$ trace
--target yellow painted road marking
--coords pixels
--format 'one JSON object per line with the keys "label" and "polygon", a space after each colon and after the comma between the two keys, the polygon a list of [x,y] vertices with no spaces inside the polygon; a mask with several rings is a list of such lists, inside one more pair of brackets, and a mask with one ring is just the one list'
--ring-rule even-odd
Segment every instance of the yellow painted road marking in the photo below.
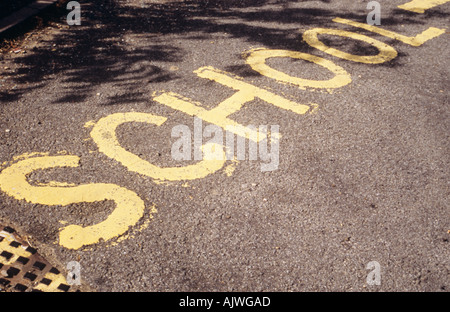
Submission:
{"label": "yellow painted road marking", "polygon": [[365,23],[361,23],[341,18],[336,18],[332,21],[339,23],[348,25],[364,29],[381,35],[393,39],[398,40],[404,43],[408,44],[412,46],[420,46],[427,41],[439,36],[445,33],[445,29],[441,29],[433,27],[428,28],[420,34],[413,37],[409,37],[371,25]]}
{"label": "yellow painted road marking", "polygon": [[[324,88],[326,89],[339,88],[351,83],[351,76],[346,70],[330,61],[320,57],[305,53],[285,50],[263,49],[250,50],[246,61],[253,69],[263,75],[279,81],[284,82],[298,86],[303,89],[307,87],[316,88]],[[335,75],[332,79],[323,81],[324,80],[312,80],[293,77],[270,67],[266,62],[267,59],[277,57],[301,59],[314,63],[327,69]]]}
{"label": "yellow painted road marking", "polygon": [[3,170],[0,174],[0,189],[17,200],[24,200],[36,204],[53,206],[60,205],[64,206],[75,203],[111,200],[115,202],[116,207],[106,220],[94,225],[84,227],[77,225],[70,225],[60,230],[59,241],[60,245],[70,249],[78,249],[85,245],[98,243],[100,239],[109,240],[126,232],[130,226],[135,225],[144,213],[145,206],[143,200],[133,192],[125,188],[112,184],[101,183],[80,185],[75,187],[52,187],[48,186],[38,187],[30,185],[27,180],[27,176],[36,170],[60,167],[77,167],[79,163],[79,156],[43,156],[41,157],[31,158],[20,161]]}
{"label": "yellow painted road marking", "polygon": [[257,142],[264,137],[264,134],[260,134],[256,131],[244,126],[229,118],[227,116],[240,108],[232,109],[231,106],[241,106],[241,101],[249,101],[253,99],[253,97],[246,97],[246,94],[239,92],[236,93],[213,109],[208,110],[196,105],[194,101],[172,92],[165,92],[159,95],[155,94],[154,100],[160,103],[185,113],[191,116],[196,116],[205,121],[209,122],[235,134],[249,139],[250,140]]}
{"label": "yellow painted road marking", "polygon": [[[39,153],[31,153],[15,157],[15,163],[0,172],[0,189],[14,198],[37,204],[53,206],[109,200],[115,201],[116,208],[103,222],[90,226],[69,225],[61,229],[58,242],[68,249],[78,249],[84,246],[97,243],[102,239],[106,241],[119,236],[128,231],[129,227],[135,225],[144,214],[145,205],[142,199],[135,193],[118,185],[101,183],[77,185],[65,182],[53,181],[43,184],[31,185],[26,176],[37,170],[60,167],[77,167],[80,158],[76,156],[50,156]],[[245,82],[240,78],[208,66],[200,68],[194,72],[200,77],[214,81],[235,90],[234,94],[208,111],[193,101],[171,92],[165,92],[153,95],[155,101],[204,120],[256,142],[266,138],[267,134],[259,133],[232,120],[228,117],[237,112],[247,103],[257,98],[283,109],[303,115],[318,104],[305,105],[296,103],[273,93]],[[178,181],[202,178],[223,168],[226,158],[223,146],[216,144],[203,144],[204,158],[193,166],[162,168],[154,165],[125,150],[118,141],[116,135],[116,128],[127,122],[143,122],[160,126],[168,119],[148,113],[114,113],[95,122],[86,123],[87,128],[92,126],[91,136],[101,152],[121,163],[130,170],[159,180]],[[343,87],[351,82],[351,77],[347,71],[330,61],[310,54],[293,51],[268,49],[250,50],[246,61],[254,70],[267,77],[303,88],[309,87],[329,89]],[[348,60],[370,64],[378,64],[393,60],[397,55],[397,51],[392,47],[382,42],[361,34],[336,29],[314,28],[305,32],[302,37],[309,45],[331,55]],[[266,64],[267,58],[286,57],[312,62],[331,71],[335,76],[328,80],[312,80],[295,77],[274,69]],[[341,18],[336,18],[332,21],[364,29],[414,46],[419,46],[431,39],[442,35],[446,30],[431,27],[412,38],[371,25],[356,22]],[[362,41],[379,49],[379,55],[369,56],[353,55],[327,46],[317,38],[321,34],[340,36]],[[421,13],[430,8],[450,1],[425,1],[415,0],[398,7],[403,9]],[[225,169],[226,175],[231,175],[235,168],[235,163]]]}
{"label": "yellow painted road marking", "polygon": [[398,8],[399,8],[417,13],[425,13],[425,11],[436,6],[444,4],[448,2],[450,2],[450,0],[414,0],[409,2],[402,5],[399,5]]}
{"label": "yellow painted road marking", "polygon": [[[261,133],[244,126],[229,118],[230,115],[236,113],[242,108],[244,104],[259,98],[266,102],[276,106],[280,108],[294,112],[298,114],[305,114],[310,108],[310,106],[296,103],[273,93],[245,82],[240,77],[234,77],[230,74],[208,66],[200,68],[194,72],[200,77],[211,80],[238,91],[225,100],[220,103],[214,108],[209,110],[205,109],[193,101],[189,99],[172,92],[154,93],[154,100],[160,103],[185,113],[189,115],[198,117],[205,121],[216,125],[230,132],[253,141],[258,142],[267,137],[267,133]],[[274,138],[278,139],[281,137],[274,134]]]}
{"label": "yellow painted road marking", "polygon": [[234,113],[241,108],[244,103],[248,102],[248,99],[260,98],[260,99],[277,107],[299,114],[305,114],[310,108],[308,105],[296,103],[273,93],[245,82],[239,77],[232,77],[231,74],[219,70],[209,66],[193,71],[200,77],[212,80],[229,87],[240,92],[244,95],[243,100],[237,101],[240,102],[231,109],[225,113]]}
{"label": "yellow painted road marking", "polygon": [[[335,29],[315,28],[305,31],[303,34],[303,39],[311,46],[328,54],[351,61],[369,64],[380,64],[394,59],[397,55],[397,51],[392,47],[382,42],[364,35],[359,34],[352,32]],[[325,34],[346,37],[365,42],[375,47],[379,50],[379,54],[372,56],[362,56],[350,54],[327,46],[317,38],[319,34]]]}
{"label": "yellow painted road marking", "polygon": [[116,129],[122,124],[129,122],[139,122],[153,124],[160,127],[167,119],[167,118],[146,113],[128,112],[130,113],[116,113],[100,119],[94,126],[91,132],[91,136],[98,147],[100,152],[119,162],[130,170],[157,180],[179,181],[203,178],[217,171],[222,168],[226,160],[225,156],[218,158],[208,154],[206,150],[225,153],[223,146],[211,146],[206,144],[202,147],[205,152],[202,160],[195,164],[182,167],[172,167],[162,168],[154,165],[121,147],[116,135]]}

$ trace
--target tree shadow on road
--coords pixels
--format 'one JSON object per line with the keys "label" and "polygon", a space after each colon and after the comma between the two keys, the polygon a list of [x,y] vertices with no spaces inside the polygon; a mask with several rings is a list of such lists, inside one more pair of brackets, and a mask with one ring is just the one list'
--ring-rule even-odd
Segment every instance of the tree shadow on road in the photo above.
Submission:
{"label": "tree shadow on road", "polygon": [[[185,52],[177,40],[166,40],[168,35],[177,35],[185,40],[203,40],[217,33],[226,33],[230,36],[253,44],[270,48],[293,50],[310,53],[321,54],[301,40],[301,32],[313,27],[341,28],[331,20],[337,16],[365,23],[367,13],[364,5],[357,11],[331,9],[330,0],[322,0],[323,8],[309,7],[307,2],[316,2],[310,5],[317,5],[317,1],[245,0],[194,0],[188,1],[114,0],[82,1],[82,26],[67,26],[65,14],[56,19],[59,29],[54,35],[43,41],[29,53],[13,58],[18,67],[14,72],[1,73],[5,78],[13,80],[18,87],[14,89],[0,91],[0,99],[5,103],[17,101],[26,93],[44,87],[53,79],[58,79],[60,87],[56,95],[52,96],[54,103],[82,103],[95,92],[98,86],[107,83],[120,90],[109,98],[109,104],[121,104],[148,100],[148,95],[138,89],[143,85],[168,82],[179,78],[177,74],[164,68],[161,64],[181,62]],[[370,55],[378,53],[374,48],[353,40],[348,40],[341,44],[333,37],[323,38],[330,46],[337,43],[336,47],[353,54]],[[383,19],[384,25],[419,24],[424,22],[409,13],[404,14],[397,12]],[[258,75],[245,65],[223,68],[243,76]],[[399,66],[400,62],[396,60],[386,65],[390,66]],[[446,19],[447,14],[436,17]],[[61,13],[66,12],[63,7]]]}

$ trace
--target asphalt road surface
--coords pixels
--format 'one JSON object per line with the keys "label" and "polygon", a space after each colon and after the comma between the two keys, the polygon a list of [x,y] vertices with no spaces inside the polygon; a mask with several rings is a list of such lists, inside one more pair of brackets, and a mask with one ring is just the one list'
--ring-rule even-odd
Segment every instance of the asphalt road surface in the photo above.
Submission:
{"label": "asphalt road surface", "polygon": [[[27,237],[32,245],[63,267],[72,260],[80,263],[82,283],[97,291],[434,291],[450,290],[449,129],[449,1],[381,1],[381,26],[368,22],[367,1],[137,1],[81,1],[81,25],[68,25],[65,17],[26,39],[18,50],[3,54],[0,63],[0,223],[10,225]],[[210,160],[208,150],[223,156],[226,133],[247,139],[244,155],[229,157]],[[244,132],[267,125],[268,133]],[[250,141],[258,146],[257,154],[250,152]],[[235,132],[224,132],[228,125],[236,126]],[[269,140],[268,153],[262,152]]]}

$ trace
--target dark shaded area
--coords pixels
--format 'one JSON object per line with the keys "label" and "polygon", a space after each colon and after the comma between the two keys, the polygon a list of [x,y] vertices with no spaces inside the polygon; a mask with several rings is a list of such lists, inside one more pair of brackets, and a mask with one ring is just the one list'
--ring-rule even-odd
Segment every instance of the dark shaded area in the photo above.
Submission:
{"label": "dark shaded area", "polygon": [[0,3],[0,19],[3,18],[20,9],[35,1],[36,0],[1,0]]}
{"label": "dark shaded area", "polygon": [[[14,72],[3,72],[1,75],[14,81],[20,86],[13,90],[0,90],[0,98],[3,103],[15,101],[34,88],[42,87],[52,75],[64,74],[64,83],[76,85],[74,88],[62,89],[57,102],[62,103],[70,102],[77,103],[83,102],[97,86],[108,82],[127,87],[131,92],[127,95],[118,95],[110,98],[110,104],[119,104],[145,100],[144,96],[132,89],[144,83],[164,82],[179,78],[175,74],[153,65],[143,68],[135,64],[158,62],[176,62],[182,60],[183,51],[180,47],[161,43],[164,35],[173,34],[181,34],[188,39],[205,39],[216,33],[225,32],[235,38],[271,48],[293,50],[311,53],[316,50],[301,41],[301,32],[296,36],[282,28],[272,25],[283,25],[304,30],[313,27],[345,28],[331,20],[337,16],[365,23],[366,15],[359,13],[337,12],[329,4],[331,0],[323,0],[323,9],[318,9],[291,7],[299,1],[277,0],[212,0],[155,2],[142,0],[99,0],[97,1],[80,1],[82,8],[82,26],[67,26],[66,19],[67,10],[60,8],[59,23],[66,25],[55,38],[30,52],[13,60],[21,66]],[[330,46],[358,55],[373,55],[379,52],[371,46],[358,41],[332,36],[324,36],[320,39]],[[423,23],[423,19],[402,10],[388,17],[383,16],[383,27],[394,25]],[[129,45],[122,39],[129,34],[138,35],[148,44],[142,46]],[[256,75],[250,69],[244,66],[233,66],[225,69],[242,76]],[[401,52],[398,57],[384,66],[400,66]],[[438,18],[447,18],[446,14],[439,13]],[[431,9],[427,14],[434,14]],[[360,28],[358,32],[365,33]]]}

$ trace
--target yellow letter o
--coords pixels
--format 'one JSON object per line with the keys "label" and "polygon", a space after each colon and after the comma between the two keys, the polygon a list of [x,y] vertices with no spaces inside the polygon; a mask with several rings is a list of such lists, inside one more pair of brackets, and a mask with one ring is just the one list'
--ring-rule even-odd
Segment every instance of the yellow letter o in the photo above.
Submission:
{"label": "yellow letter o", "polygon": [[[267,77],[283,82],[295,85],[301,88],[311,87],[312,88],[323,88],[327,89],[343,87],[351,82],[351,76],[346,70],[330,61],[320,57],[305,53],[286,50],[264,49],[250,50],[246,61],[254,70]],[[295,77],[274,69],[265,63],[267,59],[277,57],[286,57],[298,59],[302,59],[307,61],[312,62],[325,68],[332,72],[336,76],[329,80],[312,80]]]}
{"label": "yellow letter o", "polygon": [[[308,30],[303,33],[303,40],[311,46],[328,54],[344,59],[356,62],[371,64],[380,64],[392,60],[398,55],[396,50],[392,47],[382,42],[364,35],[359,34],[352,32],[336,29],[314,28],[315,29]],[[346,37],[365,42],[375,47],[379,50],[379,54],[371,56],[361,56],[348,53],[329,47],[318,39],[318,34],[325,34]]]}

